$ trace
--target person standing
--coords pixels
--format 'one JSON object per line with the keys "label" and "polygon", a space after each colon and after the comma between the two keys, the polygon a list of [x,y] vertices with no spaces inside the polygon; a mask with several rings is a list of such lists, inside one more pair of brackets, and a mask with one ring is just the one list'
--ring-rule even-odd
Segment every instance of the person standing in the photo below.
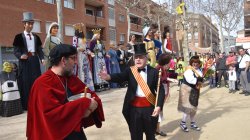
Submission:
{"label": "person standing", "polygon": [[154,43],[157,50],[156,59],[157,61],[159,57],[162,53],[162,42],[158,39],[160,39],[160,34],[161,34],[159,30],[157,30],[154,34]]}
{"label": "person standing", "polygon": [[163,48],[163,52],[166,53],[172,53],[172,44],[170,39],[170,35],[169,32],[164,32],[163,36],[164,40],[164,44],[162,48]]}
{"label": "person standing", "polygon": [[89,49],[87,46],[86,41],[86,39],[84,35],[84,24],[82,23],[78,23],[73,25],[75,30],[75,35],[73,38],[73,46],[77,48],[77,60],[78,62],[76,66],[75,67],[75,75],[77,75],[81,81],[87,85],[90,90],[95,91],[93,82],[92,73],[91,71],[89,57],[87,56],[94,57],[94,55]]}
{"label": "person standing", "polygon": [[38,78],[41,74],[40,63],[41,61],[43,65],[45,64],[43,51],[42,50],[42,43],[39,36],[31,32],[33,28],[34,21],[33,17],[33,13],[29,12],[24,12],[23,15],[23,19],[22,21],[24,25],[24,32],[16,35],[14,39],[13,45],[14,47],[14,54],[17,58],[19,61],[19,69],[18,80],[18,85],[20,92],[22,102],[22,106],[24,110],[27,110],[27,106],[29,95],[30,90],[32,85],[36,78]]}
{"label": "person standing", "polygon": [[[123,114],[127,122],[130,132],[131,140],[143,140],[143,133],[146,133],[146,140],[155,140],[155,134],[158,117],[159,114],[162,109],[164,103],[165,93],[164,89],[161,83],[159,86],[159,91],[158,96],[156,95],[158,79],[159,72],[155,69],[148,65],[147,64],[147,55],[144,42],[138,45],[134,45],[135,51],[135,66],[130,67],[121,73],[118,73],[109,75],[103,71],[99,74],[102,79],[114,82],[119,82],[128,81],[128,86],[124,101],[123,108]],[[159,101],[155,103],[155,101],[157,96]]]}
{"label": "person standing", "polygon": [[93,64],[93,68],[92,72],[93,72],[94,85],[95,91],[102,91],[108,89],[109,89],[109,83],[99,78],[98,73],[102,70],[103,70],[107,71],[107,67],[105,61],[105,57],[109,57],[106,53],[105,47],[102,43],[100,39],[100,35],[101,29],[94,29],[92,30],[94,34],[90,42],[90,50],[93,54],[94,52]]}
{"label": "person standing", "polygon": [[[164,88],[165,92],[165,102],[170,96],[169,90],[170,84],[170,82],[178,82],[176,81],[178,80],[167,77],[169,76],[167,70],[168,68],[169,70],[170,59],[171,61],[171,55],[169,55],[165,53],[160,55],[158,61],[158,65],[156,67],[157,70],[161,70],[161,78],[160,80]],[[163,111],[161,111],[159,115],[159,117],[155,133],[157,135],[163,136],[167,136],[167,134],[161,131],[160,128],[160,122],[164,121],[163,120]]]}
{"label": "person standing", "polygon": [[242,48],[241,48],[238,50],[240,55],[239,56],[238,61],[237,61],[239,65],[240,77],[240,82],[243,89],[243,91],[239,94],[245,94],[245,96],[249,96],[250,94],[250,85],[247,78],[247,73],[249,68],[250,56],[246,54],[245,50]]}
{"label": "person standing", "polygon": [[201,84],[203,81],[203,77],[202,72],[199,67],[200,67],[200,63],[201,63],[198,56],[192,56],[189,62],[190,66],[188,67],[184,73],[184,78],[183,83],[180,87],[179,96],[178,107],[178,111],[183,112],[183,117],[180,124],[181,129],[185,132],[189,132],[189,130],[187,126],[186,125],[187,118],[190,118],[191,122],[191,129],[198,131],[202,130],[197,126],[195,121],[195,117],[197,110],[199,98]]}
{"label": "person standing", "polygon": [[228,69],[226,65],[226,58],[222,52],[221,54],[220,52],[219,57],[216,62],[216,71],[218,79],[217,88],[220,88],[221,86],[221,80],[222,76],[223,76],[225,83],[225,87],[229,88],[228,87],[227,79],[228,81],[227,73],[227,69]]}
{"label": "person standing", "polygon": [[45,64],[46,62],[45,69],[46,70],[48,70],[50,66],[48,59],[49,54],[50,50],[56,46],[57,45],[61,43],[61,42],[58,36],[58,29],[59,25],[55,22],[54,22],[50,24],[47,34],[44,44],[43,49],[44,54],[45,58]]}
{"label": "person standing", "polygon": [[130,66],[134,66],[134,47],[133,46],[135,45],[136,39],[135,35],[130,35],[129,41],[130,40],[127,45],[128,46],[126,46],[128,51],[126,52],[128,52],[128,56],[127,65]]}
{"label": "person standing", "polygon": [[148,58],[150,66],[155,67],[156,63],[156,50],[154,42],[152,39],[153,37],[153,29],[150,29],[152,28],[147,26],[143,28],[143,34],[145,38],[144,39],[143,43],[145,43],[147,54],[148,52]]}
{"label": "person standing", "polygon": [[229,65],[228,76],[229,74],[228,78],[229,76],[229,93],[233,93],[231,92],[235,93],[235,90],[236,86],[235,86],[237,78],[235,69],[234,65]]}
{"label": "person standing", "polygon": [[[120,73],[121,71],[120,72],[120,67],[118,61],[118,57],[116,49],[117,49],[113,43],[110,44],[110,49],[108,51],[108,55],[110,56],[111,74],[116,73]],[[118,84],[116,83],[110,83],[111,88],[117,88],[118,86]]]}

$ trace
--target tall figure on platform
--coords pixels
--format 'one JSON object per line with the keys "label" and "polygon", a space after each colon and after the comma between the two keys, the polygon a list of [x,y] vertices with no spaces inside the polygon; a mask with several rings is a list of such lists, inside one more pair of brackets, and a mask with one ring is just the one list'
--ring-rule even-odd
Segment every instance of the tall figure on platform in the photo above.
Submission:
{"label": "tall figure on platform", "polygon": [[59,25],[55,22],[54,22],[50,24],[47,34],[44,44],[43,49],[44,54],[46,62],[45,69],[46,71],[50,66],[48,59],[49,54],[50,50],[54,48],[57,45],[61,43],[61,41],[58,36],[58,29]]}
{"label": "tall figure on platform", "polygon": [[74,25],[75,32],[75,36],[73,38],[73,46],[77,48],[77,62],[78,62],[75,70],[77,71],[77,74],[76,74],[83,83],[85,83],[90,90],[94,91],[94,86],[93,82],[92,73],[90,67],[90,62],[88,58],[88,56],[94,57],[94,55],[89,49],[86,43],[86,40],[84,34],[84,24],[82,23],[78,23]]}
{"label": "tall figure on platform", "polygon": [[24,12],[23,15],[23,20],[22,20],[24,27],[24,31],[21,33],[16,35],[13,43],[14,49],[14,54],[17,58],[19,61],[18,85],[20,92],[22,103],[23,109],[27,111],[27,106],[29,95],[30,90],[33,83],[41,74],[40,63],[41,61],[44,65],[45,64],[43,51],[42,50],[42,46],[41,48],[42,43],[38,35],[35,34],[30,31],[33,29],[34,20],[33,19],[33,13],[29,12]]}
{"label": "tall figure on platform", "polygon": [[148,52],[148,58],[150,66],[155,67],[156,63],[156,53],[154,41],[152,40],[153,36],[153,32],[151,28],[147,26],[143,28],[143,34],[145,38],[144,39],[143,43],[145,43],[147,54]]}
{"label": "tall figure on platform", "polygon": [[100,39],[100,35],[101,29],[94,29],[92,30],[94,34],[90,42],[90,48],[91,52],[95,54],[93,61],[93,70],[94,86],[96,91],[102,91],[108,89],[109,89],[109,83],[106,81],[102,79],[98,76],[98,73],[102,70],[107,72],[106,63],[105,65],[105,60],[106,54],[105,47],[102,43]]}

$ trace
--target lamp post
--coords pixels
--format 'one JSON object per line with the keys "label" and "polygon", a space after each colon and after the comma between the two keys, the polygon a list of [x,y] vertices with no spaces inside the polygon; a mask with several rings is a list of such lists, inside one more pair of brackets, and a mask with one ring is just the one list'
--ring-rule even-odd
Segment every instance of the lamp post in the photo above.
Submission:
{"label": "lamp post", "polygon": [[[188,44],[188,34],[187,34],[189,23],[188,25],[186,14],[186,10],[185,6],[182,6],[183,14],[181,20],[182,18],[182,23],[183,29],[182,27],[183,31],[183,39],[182,46],[184,61],[187,62],[189,61],[189,57]],[[183,0],[180,1],[183,2]]]}

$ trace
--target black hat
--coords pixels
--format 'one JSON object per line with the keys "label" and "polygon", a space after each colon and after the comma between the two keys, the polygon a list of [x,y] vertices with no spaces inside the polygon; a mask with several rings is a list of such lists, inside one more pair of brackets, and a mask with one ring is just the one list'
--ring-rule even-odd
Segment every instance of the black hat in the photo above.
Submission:
{"label": "black hat", "polygon": [[132,46],[134,46],[135,55],[147,55],[146,48],[145,47],[145,43],[140,43]]}
{"label": "black hat", "polygon": [[76,48],[71,45],[65,44],[60,44],[56,45],[53,49],[52,48],[49,54],[49,59],[51,63],[52,64],[56,63],[61,60],[62,57],[68,57],[68,56],[76,54],[77,52]]}

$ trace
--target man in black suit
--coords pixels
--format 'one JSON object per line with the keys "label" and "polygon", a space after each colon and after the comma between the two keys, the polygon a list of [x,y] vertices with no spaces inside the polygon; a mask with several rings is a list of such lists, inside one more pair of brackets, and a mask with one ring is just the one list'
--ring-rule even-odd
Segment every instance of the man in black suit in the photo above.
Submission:
{"label": "man in black suit", "polygon": [[[143,44],[134,45],[135,51],[135,66],[126,69],[122,73],[118,73],[109,75],[106,73],[102,72],[98,75],[103,79],[113,82],[119,82],[128,81],[128,88],[125,96],[123,108],[123,114],[128,124],[132,140],[142,140],[144,131],[147,140],[155,140],[155,134],[156,126],[159,114],[162,109],[164,101],[165,93],[162,85],[160,85],[159,90],[158,96],[156,94],[157,89],[158,77],[158,71],[147,64],[147,60],[148,60],[144,42]],[[157,104],[155,101],[157,97],[158,97]]]}
{"label": "man in black suit", "polygon": [[14,54],[17,58],[19,61],[19,71],[17,81],[18,79],[18,85],[20,92],[22,103],[23,109],[27,111],[27,106],[29,93],[32,85],[36,78],[40,76],[41,75],[40,62],[41,61],[44,65],[44,57],[41,45],[42,45],[42,43],[40,39],[36,34],[30,32],[33,28],[34,21],[33,18],[33,14],[30,12],[24,12],[23,15],[24,32],[21,33],[16,35],[13,43],[14,49]]}

